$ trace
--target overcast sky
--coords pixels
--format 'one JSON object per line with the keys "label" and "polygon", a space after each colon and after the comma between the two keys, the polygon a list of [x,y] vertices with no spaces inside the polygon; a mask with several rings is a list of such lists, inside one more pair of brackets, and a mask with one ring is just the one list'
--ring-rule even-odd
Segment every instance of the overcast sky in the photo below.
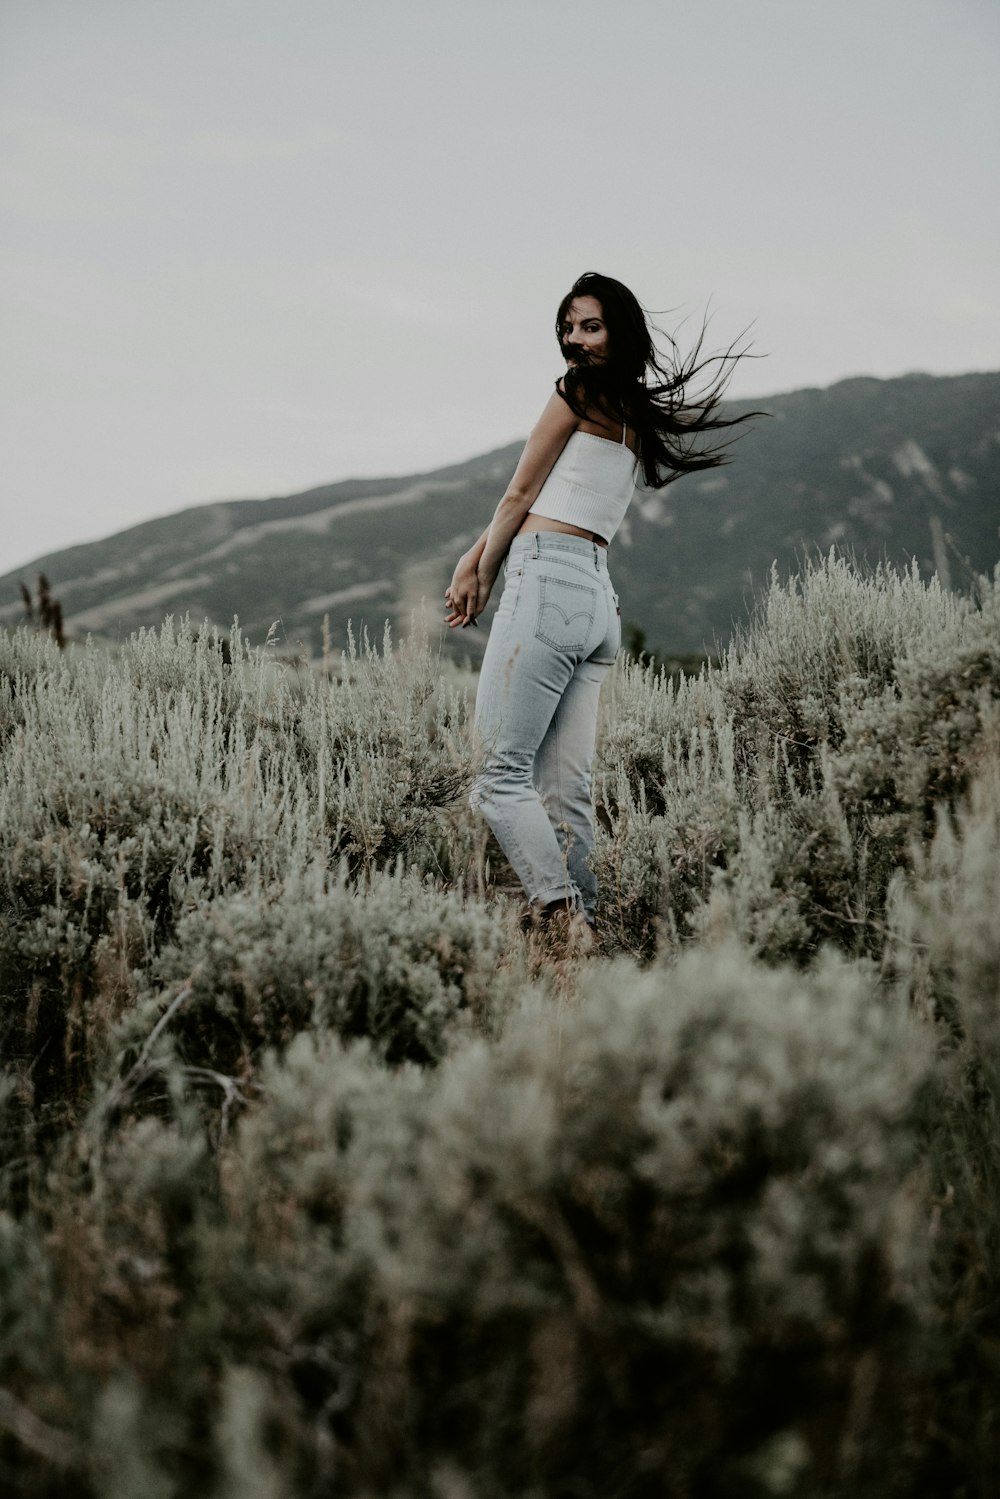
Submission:
{"label": "overcast sky", "polygon": [[561,368],[551,326],[560,295],[587,268],[618,276],[671,327],[712,307],[711,337],[721,345],[750,323],[759,360],[740,369],[732,393],[755,396],[860,375],[1000,368],[1000,4],[993,0],[321,0],[0,0],[2,507],[0,573],[49,551],[199,502],[287,493],[343,477],[409,472],[460,460],[527,434]]}

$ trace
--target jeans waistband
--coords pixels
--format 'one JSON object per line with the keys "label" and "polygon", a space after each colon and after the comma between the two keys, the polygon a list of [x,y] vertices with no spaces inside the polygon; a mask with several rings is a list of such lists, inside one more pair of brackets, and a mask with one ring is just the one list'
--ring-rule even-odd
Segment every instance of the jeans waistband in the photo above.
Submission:
{"label": "jeans waistband", "polygon": [[555,561],[559,560],[559,555],[568,553],[577,559],[587,561],[598,571],[606,574],[608,570],[607,548],[583,538],[557,532],[531,532],[515,536],[510,545],[508,559],[516,558],[550,556]]}

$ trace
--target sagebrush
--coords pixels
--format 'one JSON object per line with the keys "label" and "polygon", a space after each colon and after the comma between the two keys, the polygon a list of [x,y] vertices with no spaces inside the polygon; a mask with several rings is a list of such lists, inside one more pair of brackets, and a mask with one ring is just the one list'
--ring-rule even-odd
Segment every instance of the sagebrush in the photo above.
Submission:
{"label": "sagebrush", "polygon": [[1000,577],[961,598],[912,573],[865,572],[835,554],[772,586],[732,648],[692,678],[622,659],[603,703],[596,780],[602,956],[575,959],[520,925],[516,884],[466,799],[472,778],[471,689],[418,630],[400,647],[350,644],[334,672],[312,673],[185,623],[137,635],[118,650],[57,645],[29,629],[0,635],[0,1041],[0,1482],[21,1496],[424,1496],[443,1499],[989,1494],[1000,1455],[996,1401],[1000,1336]]}

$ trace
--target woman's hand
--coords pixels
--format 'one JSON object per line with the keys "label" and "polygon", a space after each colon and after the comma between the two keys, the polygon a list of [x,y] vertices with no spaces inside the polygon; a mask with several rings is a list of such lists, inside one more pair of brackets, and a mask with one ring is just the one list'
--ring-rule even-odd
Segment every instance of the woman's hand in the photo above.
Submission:
{"label": "woman's hand", "polygon": [[467,553],[460,560],[455,569],[452,580],[444,596],[450,611],[445,620],[450,628],[476,623],[476,617],[485,606],[490,592],[489,586],[484,589],[482,581],[477,572],[475,564]]}

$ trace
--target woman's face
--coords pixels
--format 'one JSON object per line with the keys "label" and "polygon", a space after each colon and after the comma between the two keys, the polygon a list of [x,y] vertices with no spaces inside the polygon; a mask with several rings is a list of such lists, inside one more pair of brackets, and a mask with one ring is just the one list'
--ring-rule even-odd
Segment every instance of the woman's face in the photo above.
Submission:
{"label": "woman's face", "polygon": [[609,339],[600,302],[592,296],[582,296],[574,299],[566,310],[560,329],[560,337],[563,354],[570,366],[589,363],[598,364],[606,362],[609,354]]}

